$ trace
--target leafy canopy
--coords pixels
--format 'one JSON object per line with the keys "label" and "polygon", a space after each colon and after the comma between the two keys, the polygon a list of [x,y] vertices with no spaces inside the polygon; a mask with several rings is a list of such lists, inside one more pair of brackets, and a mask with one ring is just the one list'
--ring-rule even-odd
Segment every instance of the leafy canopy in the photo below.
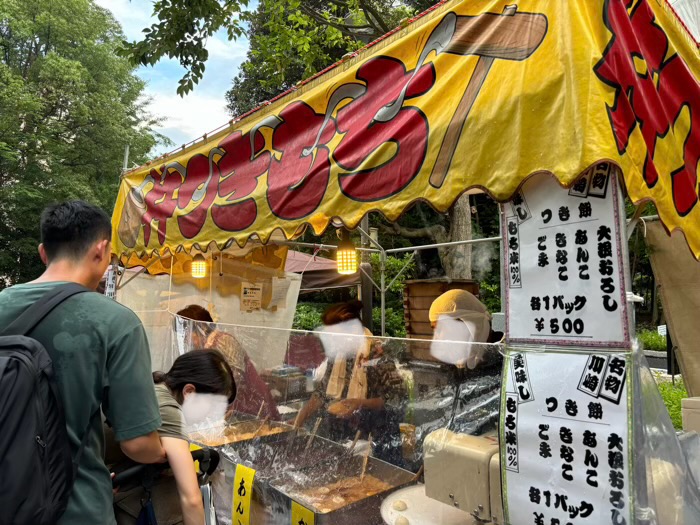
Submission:
{"label": "leafy canopy", "polygon": [[81,198],[111,210],[116,195],[125,146],[130,144],[132,160],[143,160],[159,138],[153,131],[154,120],[145,113],[143,93],[144,85],[133,73],[133,66],[125,59],[117,56],[116,51],[123,37],[120,27],[108,12],[95,5],[92,0],[3,0],[0,4],[0,203],[0,287],[34,278],[43,270],[36,251],[39,240],[38,224],[40,212],[48,203],[64,199]]}
{"label": "leafy canopy", "polygon": [[[185,72],[177,87],[177,93],[182,96],[191,91],[203,76],[208,55],[206,47],[207,39],[224,30],[229,40],[239,38],[248,32],[250,38],[259,37],[255,52],[251,55],[256,65],[274,73],[287,69],[289,59],[302,69],[301,74],[306,77],[328,64],[329,50],[340,49],[351,50],[379,37],[399,25],[402,20],[437,3],[430,0],[260,0],[256,9],[249,9],[250,0],[156,0],[153,7],[153,14],[158,21],[143,30],[143,39],[132,42],[123,41],[121,53],[136,64],[153,65],[165,57],[178,60]],[[267,79],[268,90],[271,84],[280,85],[279,74],[268,77],[258,76],[262,80]]]}

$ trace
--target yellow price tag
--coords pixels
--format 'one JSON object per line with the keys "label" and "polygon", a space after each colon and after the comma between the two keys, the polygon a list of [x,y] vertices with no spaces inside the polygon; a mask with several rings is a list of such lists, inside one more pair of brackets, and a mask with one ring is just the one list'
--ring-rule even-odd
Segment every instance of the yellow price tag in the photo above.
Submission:
{"label": "yellow price tag", "polygon": [[292,501],[291,512],[291,525],[315,525],[315,516],[314,512],[301,505],[294,501]]}
{"label": "yellow price tag", "polygon": [[232,525],[251,525],[251,506],[253,483],[256,471],[243,465],[238,464],[236,468],[233,491]]}
{"label": "yellow price tag", "polygon": [[[203,447],[201,447],[195,444],[190,444],[190,449],[191,453],[193,451],[199,450]],[[198,473],[200,472],[200,468],[198,460],[194,462],[195,471]]]}

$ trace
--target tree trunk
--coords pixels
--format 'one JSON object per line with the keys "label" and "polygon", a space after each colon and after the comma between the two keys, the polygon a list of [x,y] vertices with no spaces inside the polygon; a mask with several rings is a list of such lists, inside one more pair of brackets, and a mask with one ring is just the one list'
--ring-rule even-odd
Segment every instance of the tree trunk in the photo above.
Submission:
{"label": "tree trunk", "polygon": [[[440,249],[439,254],[446,276],[450,279],[471,279],[472,275],[472,245],[461,245],[453,247]],[[454,204],[449,212],[449,218],[450,228],[447,240],[449,242],[472,240],[472,228],[471,207],[469,195],[463,194]]]}

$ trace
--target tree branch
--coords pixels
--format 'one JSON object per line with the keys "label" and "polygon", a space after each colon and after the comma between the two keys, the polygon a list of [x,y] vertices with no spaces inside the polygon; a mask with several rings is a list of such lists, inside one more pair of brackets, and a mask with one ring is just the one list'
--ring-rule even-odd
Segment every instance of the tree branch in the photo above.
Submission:
{"label": "tree branch", "polygon": [[376,35],[380,35],[384,33],[382,30],[373,19],[373,18],[369,13],[367,9],[363,6],[362,7],[363,12],[365,16],[365,17],[371,25],[372,29],[378,34]]}
{"label": "tree branch", "polygon": [[429,226],[421,228],[410,228],[401,226],[397,223],[393,223],[389,226],[380,223],[380,227],[384,233],[393,234],[397,234],[407,238],[430,238],[437,242],[445,242],[447,235],[445,228],[439,225]]}
{"label": "tree branch", "polygon": [[319,23],[333,27],[337,29],[347,36],[356,38],[356,34],[352,30],[371,28],[369,25],[348,25],[335,23],[325,18],[309,7],[301,5],[301,9]]}
{"label": "tree branch", "polygon": [[349,9],[349,6],[347,2],[343,0],[330,0],[330,2],[341,7],[343,7]]}
{"label": "tree branch", "polygon": [[380,27],[383,33],[387,33],[390,29],[386,23],[382,18],[378,11],[365,0],[359,0],[360,5],[365,11],[365,9],[370,12],[372,16]]}

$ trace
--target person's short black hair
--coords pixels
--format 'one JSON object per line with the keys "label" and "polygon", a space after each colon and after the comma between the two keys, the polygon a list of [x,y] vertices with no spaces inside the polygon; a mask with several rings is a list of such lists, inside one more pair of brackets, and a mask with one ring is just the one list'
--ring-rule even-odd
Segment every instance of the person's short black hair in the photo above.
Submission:
{"label": "person's short black hair", "polygon": [[357,319],[361,319],[361,314],[363,306],[362,302],[358,300],[352,300],[344,303],[335,304],[327,308],[323,313],[321,317],[323,324],[327,326],[338,324],[342,322]]}
{"label": "person's short black hair", "polygon": [[43,211],[40,222],[41,238],[48,260],[65,259],[80,260],[94,243],[104,240],[111,240],[111,222],[109,217],[102,209],[83,201],[75,200],[49,206]]}
{"label": "person's short black hair", "polygon": [[182,309],[177,312],[177,315],[196,321],[201,321],[211,323],[214,321],[210,313],[204,308],[200,306],[195,304],[191,304]]}

